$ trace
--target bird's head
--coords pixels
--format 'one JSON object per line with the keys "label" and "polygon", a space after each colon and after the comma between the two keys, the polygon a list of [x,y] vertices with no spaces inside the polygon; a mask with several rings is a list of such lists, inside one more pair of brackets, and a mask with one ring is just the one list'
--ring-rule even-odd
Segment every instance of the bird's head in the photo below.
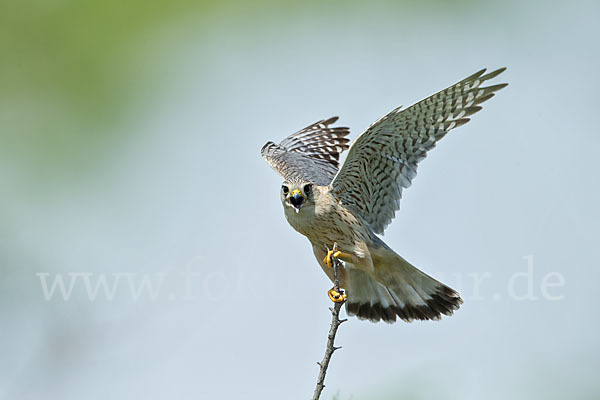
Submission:
{"label": "bird's head", "polygon": [[299,180],[285,180],[282,185],[280,195],[284,207],[291,207],[297,214],[302,207],[306,207],[308,205],[314,205],[313,189],[314,185],[310,182]]}

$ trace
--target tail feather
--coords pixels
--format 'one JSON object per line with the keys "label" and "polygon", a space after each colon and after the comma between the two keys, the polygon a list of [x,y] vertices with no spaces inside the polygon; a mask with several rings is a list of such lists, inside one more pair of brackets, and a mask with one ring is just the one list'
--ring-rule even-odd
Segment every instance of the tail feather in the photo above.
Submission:
{"label": "tail feather", "polygon": [[414,267],[398,255],[394,254],[394,260],[376,264],[374,276],[362,270],[355,268],[347,268],[347,286],[348,298],[346,306],[348,315],[355,315],[360,319],[367,319],[374,322],[381,320],[390,323],[396,322],[396,316],[407,322],[415,320],[440,320],[442,315],[451,315],[459,308],[463,301],[457,292]]}

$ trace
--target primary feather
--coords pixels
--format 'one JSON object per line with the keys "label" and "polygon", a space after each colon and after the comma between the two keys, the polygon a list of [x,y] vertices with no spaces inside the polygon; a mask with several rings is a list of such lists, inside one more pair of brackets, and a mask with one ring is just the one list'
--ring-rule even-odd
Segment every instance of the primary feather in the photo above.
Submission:
{"label": "primary feather", "polygon": [[381,234],[394,217],[399,205],[403,189],[408,188],[416,175],[417,165],[447,132],[469,121],[469,116],[481,110],[480,104],[492,97],[496,91],[508,85],[504,84],[482,87],[482,83],[500,74],[505,67],[484,75],[484,69],[404,110],[397,108],[378,120],[354,141],[343,164],[332,182],[333,193],[346,205],[355,209],[370,225],[374,232]]}

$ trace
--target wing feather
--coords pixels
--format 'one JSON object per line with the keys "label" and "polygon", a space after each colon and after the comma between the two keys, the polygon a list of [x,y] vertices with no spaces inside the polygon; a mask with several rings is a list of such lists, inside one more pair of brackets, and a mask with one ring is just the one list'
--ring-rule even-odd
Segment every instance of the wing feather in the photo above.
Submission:
{"label": "wing feather", "polygon": [[381,234],[394,217],[399,207],[403,189],[409,187],[417,172],[417,165],[447,132],[468,122],[469,117],[482,109],[480,104],[493,97],[495,92],[508,85],[504,83],[481,88],[482,83],[499,75],[506,69],[502,68],[486,74],[486,69],[481,70],[457,83],[425,99],[406,109],[396,108],[375,122],[354,141],[345,160],[331,184],[334,193],[345,205],[354,209],[369,223],[374,232]]}
{"label": "wing feather", "polygon": [[261,154],[274,170],[287,180],[296,178],[316,183],[318,185],[329,185],[338,170],[340,154],[349,148],[349,139],[345,137],[350,133],[347,127],[330,127],[339,117],[333,117],[326,120],[319,121],[291,135],[278,144],[271,142],[266,143],[261,150]]}

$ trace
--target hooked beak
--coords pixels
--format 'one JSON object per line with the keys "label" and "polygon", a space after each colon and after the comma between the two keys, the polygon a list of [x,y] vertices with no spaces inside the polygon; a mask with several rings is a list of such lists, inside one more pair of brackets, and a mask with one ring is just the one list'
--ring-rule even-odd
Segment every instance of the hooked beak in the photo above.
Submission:
{"label": "hooked beak", "polygon": [[290,201],[291,205],[295,208],[296,213],[298,213],[303,204],[303,203],[305,199],[300,190],[296,189],[296,190],[292,191],[290,197]]}

